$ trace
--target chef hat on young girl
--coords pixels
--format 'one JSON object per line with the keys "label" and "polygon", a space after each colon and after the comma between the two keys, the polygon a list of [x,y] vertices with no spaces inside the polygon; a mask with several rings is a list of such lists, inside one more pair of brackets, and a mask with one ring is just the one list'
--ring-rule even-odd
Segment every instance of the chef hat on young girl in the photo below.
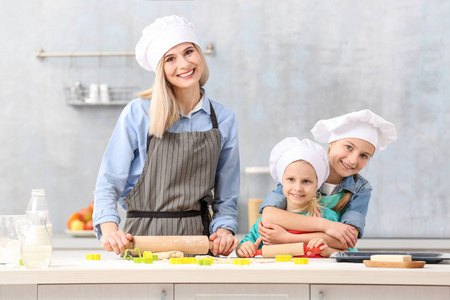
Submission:
{"label": "chef hat on young girl", "polygon": [[275,146],[271,152],[270,157],[270,174],[276,182],[281,182],[286,167],[293,162],[300,160],[306,161],[312,165],[317,175],[318,183],[319,188],[329,175],[329,165],[327,153],[319,144],[307,139],[300,140],[294,137],[289,137],[284,139]]}
{"label": "chef hat on young girl", "polygon": [[372,144],[375,148],[375,154],[385,149],[387,145],[397,140],[397,134],[395,125],[385,120],[381,117],[366,108],[365,110],[354,112],[331,119],[318,121],[311,131],[314,137],[318,142],[331,143],[331,142],[345,138],[356,138],[364,140]]}
{"label": "chef hat on young girl", "polygon": [[181,43],[188,42],[199,44],[194,30],[194,26],[192,22],[188,22],[184,17],[174,15],[170,16],[164,17],[157,19],[143,30],[141,39],[139,41],[136,46],[135,56],[140,66],[149,71],[155,71],[159,62],[165,53],[173,47]]}

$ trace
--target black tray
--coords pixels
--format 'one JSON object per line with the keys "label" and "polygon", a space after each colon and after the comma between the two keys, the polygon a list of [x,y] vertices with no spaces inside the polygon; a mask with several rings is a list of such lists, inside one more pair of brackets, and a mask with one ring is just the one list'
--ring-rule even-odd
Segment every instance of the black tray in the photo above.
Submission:
{"label": "black tray", "polygon": [[363,260],[370,260],[370,255],[411,255],[412,261],[424,261],[428,264],[436,264],[444,260],[450,260],[450,253],[422,252],[397,252],[387,251],[365,252],[361,252],[336,252],[332,254],[331,258],[335,258],[337,262],[363,263]]}

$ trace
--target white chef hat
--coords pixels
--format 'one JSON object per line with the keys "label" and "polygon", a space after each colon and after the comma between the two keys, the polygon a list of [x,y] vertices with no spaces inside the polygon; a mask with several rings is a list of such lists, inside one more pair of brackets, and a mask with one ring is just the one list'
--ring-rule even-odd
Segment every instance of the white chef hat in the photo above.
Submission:
{"label": "white chef hat", "polygon": [[365,110],[354,112],[331,119],[318,121],[311,131],[315,139],[319,142],[330,143],[337,140],[345,138],[356,138],[364,140],[372,144],[375,148],[375,154],[385,149],[387,145],[397,140],[397,135],[395,125],[385,120],[381,117],[366,108]]}
{"label": "white chef hat", "polygon": [[270,157],[270,174],[276,182],[281,182],[285,170],[288,165],[295,161],[302,160],[306,161],[312,165],[317,175],[318,183],[319,188],[329,176],[329,165],[327,153],[320,145],[308,139],[299,140],[297,137],[289,137],[284,139],[275,146],[271,152]]}
{"label": "white chef hat", "polygon": [[136,59],[141,67],[149,71],[155,71],[159,62],[166,52],[175,46],[181,43],[188,42],[199,44],[194,31],[194,26],[192,22],[188,22],[184,17],[173,15],[156,19],[153,23],[148,26],[143,30],[141,39],[139,41],[136,46],[135,53]]}

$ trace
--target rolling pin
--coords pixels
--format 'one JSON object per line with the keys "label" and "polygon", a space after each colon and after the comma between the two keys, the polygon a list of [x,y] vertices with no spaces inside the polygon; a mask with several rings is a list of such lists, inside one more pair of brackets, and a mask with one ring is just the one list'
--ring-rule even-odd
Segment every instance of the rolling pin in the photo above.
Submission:
{"label": "rolling pin", "polygon": [[[270,257],[274,257],[277,255],[284,255],[301,256],[306,255],[307,251],[318,252],[322,251],[318,248],[309,248],[306,244],[302,243],[289,243],[291,244],[286,244],[272,245],[264,246],[260,249],[255,251],[255,255],[261,255],[265,258]],[[316,255],[313,257],[322,257],[317,255]]]}
{"label": "rolling pin", "polygon": [[210,248],[211,250],[213,242],[210,242],[207,236],[133,236],[133,239],[130,245],[130,249],[137,248],[142,252],[145,251],[157,252],[180,251],[186,254],[207,254]]}

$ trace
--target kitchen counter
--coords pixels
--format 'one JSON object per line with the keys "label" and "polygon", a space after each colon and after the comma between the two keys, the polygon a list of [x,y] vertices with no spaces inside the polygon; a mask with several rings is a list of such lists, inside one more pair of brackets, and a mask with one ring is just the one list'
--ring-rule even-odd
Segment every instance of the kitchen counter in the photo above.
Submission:
{"label": "kitchen counter", "polygon": [[[96,251],[70,251],[56,250],[53,255],[51,264],[49,268],[40,270],[27,269],[23,266],[16,267],[0,266],[0,281],[2,285],[29,284],[57,284],[118,283],[294,283],[317,284],[349,284],[412,285],[450,286],[450,265],[447,260],[437,264],[426,264],[424,268],[412,269],[377,268],[368,268],[362,263],[338,263],[333,259],[309,259],[309,265],[295,265],[291,262],[263,263],[254,263],[249,266],[241,266],[230,264],[214,264],[210,266],[188,265],[172,265],[167,261],[157,261],[152,264],[137,264],[102,250]],[[85,260],[85,254],[101,254],[101,261]]]}
{"label": "kitchen counter", "polygon": [[[0,266],[0,298],[22,300],[34,299],[41,300],[80,299],[91,300],[134,299],[196,300],[203,299],[285,299],[308,300],[335,299],[357,300],[365,299],[403,300],[450,299],[450,265],[447,261],[436,264],[428,264],[418,269],[368,268],[362,263],[338,263],[333,259],[319,258],[309,259],[308,265],[295,265],[291,262],[253,263],[249,265],[217,264],[202,266],[194,264],[172,265],[167,261],[157,261],[152,264],[137,264],[102,250],[54,250],[50,268],[39,270],[27,269],[23,266]],[[97,261],[85,260],[86,254],[101,254],[101,260]]]}

